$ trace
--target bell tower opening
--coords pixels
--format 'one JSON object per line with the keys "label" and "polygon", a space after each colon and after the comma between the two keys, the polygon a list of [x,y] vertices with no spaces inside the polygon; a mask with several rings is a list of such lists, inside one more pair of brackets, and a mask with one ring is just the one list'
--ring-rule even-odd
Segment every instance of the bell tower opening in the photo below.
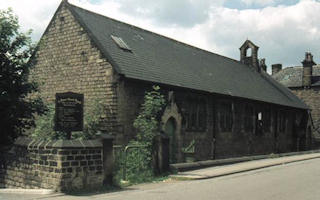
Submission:
{"label": "bell tower opening", "polygon": [[259,47],[254,44],[254,43],[249,40],[246,40],[242,46],[240,48],[240,59],[241,63],[254,67],[255,69],[259,71],[258,55],[258,51]]}

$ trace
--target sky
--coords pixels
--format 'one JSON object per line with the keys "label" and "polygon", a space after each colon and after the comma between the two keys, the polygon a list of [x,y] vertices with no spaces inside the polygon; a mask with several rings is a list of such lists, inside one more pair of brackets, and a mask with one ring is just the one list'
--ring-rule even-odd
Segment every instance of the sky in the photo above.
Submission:
{"label": "sky", "polygon": [[[101,14],[148,30],[215,53],[239,60],[240,55],[239,48],[247,38],[259,47],[259,58],[265,58],[269,69],[272,64],[281,63],[284,67],[301,65],[305,52],[311,52],[316,63],[320,62],[320,0],[155,0],[69,0],[70,3]],[[39,40],[61,1],[57,0],[0,0],[0,9],[11,7],[18,18],[23,31],[33,29],[32,38],[35,42]]]}

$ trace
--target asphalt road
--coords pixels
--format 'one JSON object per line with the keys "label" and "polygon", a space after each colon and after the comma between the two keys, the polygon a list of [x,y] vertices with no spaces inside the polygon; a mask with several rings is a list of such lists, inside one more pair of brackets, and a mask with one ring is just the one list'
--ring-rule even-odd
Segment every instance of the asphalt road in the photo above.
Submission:
{"label": "asphalt road", "polygon": [[140,185],[129,188],[125,191],[103,194],[95,194],[87,196],[78,196],[54,195],[48,198],[48,196],[26,196],[20,196],[20,198],[14,198],[14,194],[10,195],[0,194],[0,199],[48,199],[52,200],[95,199],[122,200],[176,200],[180,199],[187,200],[265,200],[316,200],[320,199],[320,159],[314,159],[303,161],[279,166],[266,168],[243,173],[203,180],[185,181],[171,181],[160,183]]}

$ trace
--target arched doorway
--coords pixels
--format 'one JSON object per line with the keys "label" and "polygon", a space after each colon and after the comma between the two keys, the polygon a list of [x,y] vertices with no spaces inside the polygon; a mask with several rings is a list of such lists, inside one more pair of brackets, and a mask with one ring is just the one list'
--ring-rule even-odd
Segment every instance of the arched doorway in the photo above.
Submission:
{"label": "arched doorway", "polygon": [[177,161],[177,144],[176,139],[177,141],[176,135],[176,131],[177,125],[176,120],[172,117],[170,117],[165,124],[165,133],[169,138],[169,159],[170,163],[176,163]]}
{"label": "arched doorway", "polygon": [[181,129],[182,117],[178,110],[178,108],[176,104],[172,102],[165,109],[165,110],[161,118],[162,127],[162,131],[168,136],[170,141],[169,143],[170,163],[175,163],[184,161],[183,160],[183,156],[181,151],[182,145],[182,141],[183,139],[181,133]]}

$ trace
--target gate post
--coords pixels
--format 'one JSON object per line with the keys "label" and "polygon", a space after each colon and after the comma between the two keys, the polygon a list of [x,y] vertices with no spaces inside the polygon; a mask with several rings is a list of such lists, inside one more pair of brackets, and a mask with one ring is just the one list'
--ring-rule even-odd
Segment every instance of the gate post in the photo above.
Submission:
{"label": "gate post", "polygon": [[103,183],[104,185],[111,184],[112,184],[112,178],[114,161],[113,154],[113,143],[114,137],[110,135],[106,134],[103,134],[101,137],[102,146],[103,164],[103,168],[104,178]]}
{"label": "gate post", "polygon": [[155,173],[158,174],[160,174],[169,171],[169,137],[168,137],[163,134],[159,134],[154,138],[153,161],[153,168]]}
{"label": "gate post", "polygon": [[167,172],[169,171],[169,141],[169,137],[165,136],[166,135],[161,135],[161,147],[159,152],[160,156],[160,160],[159,164],[160,168],[160,173]]}

